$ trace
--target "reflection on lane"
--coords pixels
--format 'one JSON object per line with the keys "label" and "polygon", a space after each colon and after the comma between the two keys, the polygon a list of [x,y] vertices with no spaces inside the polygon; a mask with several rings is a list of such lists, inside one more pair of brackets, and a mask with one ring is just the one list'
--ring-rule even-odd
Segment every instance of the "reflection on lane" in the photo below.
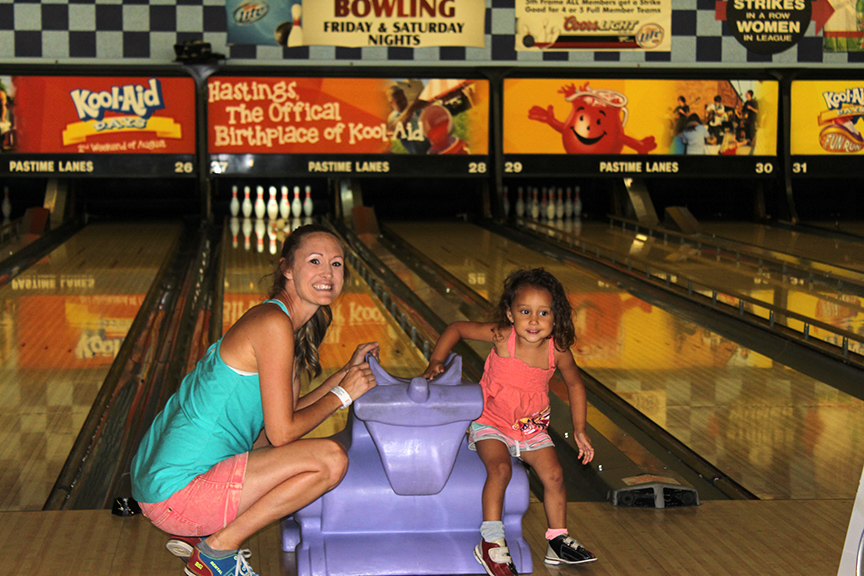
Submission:
{"label": "reflection on lane", "polygon": [[47,257],[0,289],[0,510],[38,510],[42,508],[118,351],[159,268],[181,231],[181,226],[173,224],[93,224],[50,253]]}
{"label": "reflection on lane", "polygon": [[[408,377],[420,374],[426,366],[426,360],[381,304],[357,272],[350,269],[351,279],[346,283],[342,294],[333,304],[333,321],[319,350],[323,374],[311,383],[305,383],[303,390],[316,386],[347,363],[358,344],[371,341],[379,341],[381,365],[390,373],[400,377]],[[248,309],[266,299],[265,295],[272,281],[272,273],[278,259],[278,250],[275,255],[266,250],[244,249],[242,241],[235,245],[230,241],[223,243],[225,270],[223,309],[223,333]],[[339,410],[307,437],[325,437],[344,429],[348,411]],[[284,231],[280,230],[276,241],[280,249],[285,237]],[[249,245],[255,246],[254,239]],[[267,234],[266,227],[262,237]]]}
{"label": "reflection on lane", "polygon": [[[710,298],[714,296],[712,291],[698,288],[699,284],[718,290],[717,300],[737,308],[739,304],[736,295],[746,296],[764,304],[804,316],[809,322],[814,320],[864,337],[864,298],[825,288],[802,278],[713,257],[697,248],[696,240],[681,242],[642,235],[598,222],[585,222],[579,236],[592,245],[598,245],[625,257],[629,255],[646,263],[659,273],[673,272],[680,286],[686,286],[687,279],[695,282],[694,292]],[[842,335],[811,324],[808,335],[842,348]],[[745,301],[744,310],[763,319],[769,319],[770,313],[768,308]],[[799,332],[804,332],[804,322],[783,316],[778,321]],[[848,346],[851,352],[864,353],[864,343],[849,339]],[[548,223],[552,227],[563,228],[559,223]]]}
{"label": "reflection on lane", "polygon": [[864,272],[864,243],[849,241],[807,233],[806,231],[792,231],[760,224],[741,222],[700,222],[700,228],[703,234],[711,235],[757,246],[813,260]]}
{"label": "reflection on lane", "polygon": [[387,224],[420,251],[488,299],[496,299],[506,275],[516,267],[545,266],[566,286],[573,308],[578,337],[573,356],[586,371],[755,494],[764,498],[852,498],[856,492],[864,453],[864,402],[781,365],[699,326],[669,314],[580,269],[566,265],[475,226],[459,223],[411,223]]}

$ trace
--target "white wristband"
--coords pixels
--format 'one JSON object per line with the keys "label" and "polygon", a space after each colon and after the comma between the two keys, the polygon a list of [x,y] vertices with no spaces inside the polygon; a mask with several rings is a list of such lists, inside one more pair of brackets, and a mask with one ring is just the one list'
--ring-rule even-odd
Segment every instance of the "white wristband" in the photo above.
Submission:
{"label": "white wristband", "polygon": [[353,401],[349,393],[340,386],[335,386],[329,391],[338,397],[342,403],[342,407],[343,409],[347,408],[351,405]]}

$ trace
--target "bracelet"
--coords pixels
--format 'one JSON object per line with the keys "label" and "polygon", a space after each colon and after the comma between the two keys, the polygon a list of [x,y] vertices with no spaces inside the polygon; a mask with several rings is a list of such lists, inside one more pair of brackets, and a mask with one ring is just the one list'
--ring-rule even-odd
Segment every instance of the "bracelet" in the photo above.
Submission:
{"label": "bracelet", "polygon": [[342,403],[342,407],[343,409],[347,408],[351,405],[353,401],[349,393],[340,386],[335,386],[329,391],[338,397]]}

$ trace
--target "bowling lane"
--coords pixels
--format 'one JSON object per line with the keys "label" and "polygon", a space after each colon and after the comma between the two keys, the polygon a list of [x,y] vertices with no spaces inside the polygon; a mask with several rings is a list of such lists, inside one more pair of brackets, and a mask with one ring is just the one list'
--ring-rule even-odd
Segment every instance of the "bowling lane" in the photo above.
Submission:
{"label": "bowling lane", "polygon": [[[719,291],[718,300],[733,306],[739,305],[736,295],[746,296],[766,306],[745,303],[745,309],[753,314],[766,319],[770,316],[769,307],[774,306],[858,335],[864,339],[864,298],[803,280],[795,276],[760,269],[745,263],[716,258],[712,252],[698,250],[695,240],[682,243],[675,239],[665,240],[660,236],[649,237],[598,222],[586,222],[581,225],[578,236],[591,246],[600,246],[621,255],[621,259],[630,256],[651,265],[653,270],[674,272],[679,278],[679,285],[684,285],[684,277]],[[835,332],[811,325],[809,335],[838,346],[842,346],[842,337]],[[850,339],[848,346],[852,352],[864,353],[864,343]],[[794,319],[786,321],[790,328],[803,331],[803,323]],[[549,223],[553,227],[566,231],[565,224]],[[711,298],[711,291],[696,290]]]}
{"label": "bowling lane", "polygon": [[[346,282],[343,292],[333,305],[333,321],[319,352],[322,365],[322,375],[310,383],[304,383],[303,390],[316,386],[347,363],[359,343],[379,341],[381,365],[390,373],[400,377],[410,377],[421,373],[426,366],[426,360],[385,309],[359,274],[349,266],[350,280]],[[258,245],[254,221],[244,226],[241,222],[241,232],[244,227],[251,230],[252,239],[247,250],[242,235],[236,244],[229,238],[222,243],[225,261],[223,312],[223,333],[248,309],[266,299],[266,293],[272,282],[272,273],[278,260],[277,245],[280,250],[286,232],[276,229],[273,235],[275,239],[271,253],[269,233],[266,227],[256,226],[261,232],[264,241]],[[307,437],[325,437],[344,429],[348,411],[339,410]]]}
{"label": "bowling lane", "polygon": [[760,498],[801,499],[855,497],[864,455],[864,403],[816,380],[774,362],[689,321],[674,316],[617,288],[595,275],[533,251],[483,229],[464,223],[387,223],[399,236],[488,299],[497,299],[504,277],[516,267],[545,266],[563,282],[572,301],[578,340],[573,352],[580,367]]}
{"label": "bowling lane", "polygon": [[145,224],[95,224],[88,226],[27,271],[0,288],[0,511],[41,510],[60,472],[101,385],[159,269],[182,231],[181,225],[172,223],[149,223]]}
{"label": "bowling lane", "polygon": [[791,230],[759,224],[743,222],[699,222],[703,234],[752,245],[812,260],[846,268],[864,273],[864,242],[858,242],[809,233],[803,230]]}
{"label": "bowling lane", "polygon": [[806,222],[806,224],[819,228],[835,231],[839,231],[859,237],[864,238],[864,222],[860,221],[815,221],[811,222]]}

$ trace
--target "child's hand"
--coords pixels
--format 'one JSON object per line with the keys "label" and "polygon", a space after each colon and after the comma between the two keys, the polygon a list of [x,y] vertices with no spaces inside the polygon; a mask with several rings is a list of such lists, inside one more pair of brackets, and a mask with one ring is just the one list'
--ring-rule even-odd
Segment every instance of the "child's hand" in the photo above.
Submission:
{"label": "child's hand", "polygon": [[583,464],[587,464],[593,460],[594,454],[594,449],[586,433],[581,432],[575,435],[575,440],[579,449],[578,458],[582,460]]}
{"label": "child's hand", "polygon": [[444,372],[444,363],[439,361],[431,361],[426,369],[422,375],[425,379],[430,380],[443,372]]}

